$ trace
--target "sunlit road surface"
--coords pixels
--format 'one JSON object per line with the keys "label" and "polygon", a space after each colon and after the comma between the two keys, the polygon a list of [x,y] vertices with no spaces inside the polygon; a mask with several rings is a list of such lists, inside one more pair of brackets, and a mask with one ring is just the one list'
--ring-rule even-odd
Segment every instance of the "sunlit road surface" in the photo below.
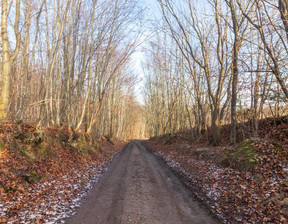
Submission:
{"label": "sunlit road surface", "polygon": [[110,166],[108,170],[94,187],[91,192],[78,209],[76,214],[68,219],[66,223],[73,224],[119,224],[117,223],[128,224],[206,224],[219,223],[192,195],[189,191],[171,171],[165,163],[148,150],[145,147],[144,141],[136,140],[130,143]]}

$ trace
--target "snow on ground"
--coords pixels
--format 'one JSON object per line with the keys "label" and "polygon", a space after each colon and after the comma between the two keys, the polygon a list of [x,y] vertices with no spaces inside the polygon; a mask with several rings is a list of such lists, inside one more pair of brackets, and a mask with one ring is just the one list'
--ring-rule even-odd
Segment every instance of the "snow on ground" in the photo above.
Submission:
{"label": "snow on ground", "polygon": [[[57,223],[64,223],[66,218],[74,214],[75,213],[75,209],[81,205],[81,199],[89,194],[89,191],[107,169],[108,165],[119,155],[117,154],[108,162],[101,164],[95,162],[94,164],[86,165],[83,169],[79,170],[76,168],[72,168],[68,174],[57,180],[39,181],[35,184],[27,189],[24,194],[12,196],[8,202],[0,202],[0,217],[8,216],[9,218],[8,224],[21,223],[21,224],[44,223],[48,224]],[[23,201],[26,201],[25,205],[23,207]],[[32,199],[37,198],[37,201]]]}
{"label": "snow on ground", "polygon": [[[213,213],[226,223],[277,223],[281,224],[288,223],[287,218],[283,212],[278,209],[271,201],[271,196],[275,194],[279,189],[283,180],[281,176],[271,173],[271,175],[266,177],[260,185],[259,187],[259,180],[249,172],[244,172],[231,168],[226,168],[220,167],[208,161],[198,160],[192,157],[186,158],[173,152],[162,151],[160,150],[155,152],[155,154],[165,160],[170,167],[185,176],[187,181],[186,184],[196,190],[193,192],[197,197],[197,198],[203,201],[211,208]],[[282,171],[286,172],[286,166],[282,166],[285,167]]]}

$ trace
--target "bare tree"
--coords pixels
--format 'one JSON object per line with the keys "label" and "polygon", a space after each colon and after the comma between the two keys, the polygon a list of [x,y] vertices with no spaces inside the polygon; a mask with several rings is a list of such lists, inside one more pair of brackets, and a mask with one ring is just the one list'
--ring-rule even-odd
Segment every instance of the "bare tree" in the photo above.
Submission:
{"label": "bare tree", "polygon": [[[20,10],[20,0],[16,0],[16,12],[14,26],[14,31],[16,38],[16,46],[14,51],[12,55],[10,55],[10,50],[7,29],[7,22],[9,13],[8,10],[8,0],[2,1],[1,25],[2,48],[3,61],[2,62],[2,76],[1,78],[2,82],[1,86],[0,105],[0,120],[5,121],[3,120],[7,120],[9,106],[10,98],[9,96],[10,92],[10,80],[11,68],[12,64],[15,60],[19,52],[20,48],[21,37],[20,34],[19,30]],[[12,0],[11,5],[13,2]]]}

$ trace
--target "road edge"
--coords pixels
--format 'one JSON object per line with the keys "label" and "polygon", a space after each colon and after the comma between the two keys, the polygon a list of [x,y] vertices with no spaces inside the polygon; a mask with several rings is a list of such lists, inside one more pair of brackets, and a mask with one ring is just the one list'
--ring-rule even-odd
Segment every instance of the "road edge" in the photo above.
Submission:
{"label": "road edge", "polygon": [[161,161],[166,164],[170,171],[178,178],[185,188],[189,190],[192,194],[194,198],[198,201],[203,209],[207,210],[208,213],[220,222],[222,223],[226,223],[224,219],[217,214],[213,209],[212,205],[209,202],[208,198],[204,195],[202,195],[200,189],[195,186],[194,188],[191,184],[188,184],[192,182],[192,181],[183,171],[174,167],[170,165],[169,164],[167,160],[160,155],[154,152],[152,148],[148,146],[147,141],[148,140],[144,140],[140,142],[146,149],[148,151],[154,155],[155,157]]}

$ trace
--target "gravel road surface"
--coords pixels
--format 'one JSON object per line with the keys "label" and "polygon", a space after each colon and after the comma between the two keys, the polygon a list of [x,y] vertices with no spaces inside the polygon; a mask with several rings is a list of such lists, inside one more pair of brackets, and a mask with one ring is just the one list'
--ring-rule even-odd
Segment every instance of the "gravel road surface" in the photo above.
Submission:
{"label": "gravel road surface", "polygon": [[144,141],[132,141],[121,153],[117,159],[110,165],[108,170],[94,186],[86,199],[84,199],[81,205],[76,211],[75,215],[65,221],[69,224],[167,224],[208,224],[219,223],[200,202],[195,199],[192,194],[171,171],[167,164],[145,148]]}

